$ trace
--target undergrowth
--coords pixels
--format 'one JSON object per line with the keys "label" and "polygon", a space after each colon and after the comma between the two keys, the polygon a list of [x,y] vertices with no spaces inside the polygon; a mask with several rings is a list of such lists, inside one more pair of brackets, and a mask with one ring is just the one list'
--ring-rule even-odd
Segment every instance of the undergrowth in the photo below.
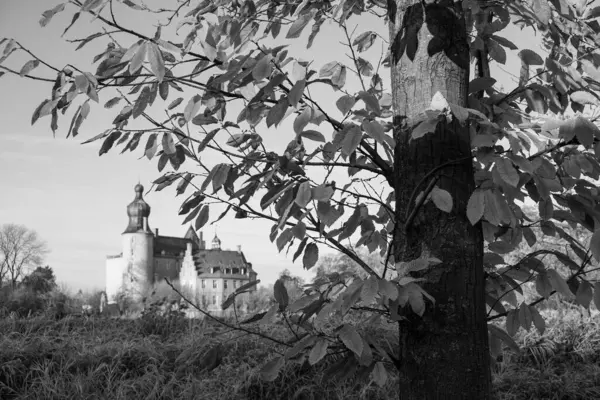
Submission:
{"label": "undergrowth", "polygon": [[[276,381],[268,383],[260,380],[257,370],[277,351],[283,350],[260,339],[227,330],[203,321],[186,320],[184,324],[169,320],[157,330],[151,330],[146,319],[101,319],[68,317],[58,321],[41,317],[0,320],[0,399],[220,399],[398,399],[397,381],[392,378],[382,389],[374,384],[357,384],[353,379],[337,382],[324,380],[323,371],[336,360],[331,360],[317,367],[289,363]],[[218,360],[207,366],[205,353],[221,342]],[[285,336],[285,329],[272,328],[271,335],[277,337]]]}
{"label": "undergrowth", "polygon": [[[168,317],[163,321],[157,316],[136,319],[66,318],[59,321],[38,315],[32,318],[0,319],[0,399],[219,399],[396,399],[400,397],[397,380],[392,370],[386,385],[382,388],[352,376],[341,382],[326,379],[325,371],[335,363],[334,358],[316,367],[289,362],[275,382],[260,381],[258,370],[280,348],[263,340],[231,331],[204,321]],[[519,355],[506,349],[493,369],[494,397],[499,400],[550,399],[571,400],[600,399],[600,323],[597,316],[589,317],[574,311],[562,312],[548,310],[543,312],[547,322],[546,332],[541,336],[536,330],[518,332],[517,340],[522,349]],[[378,335],[387,343],[397,333],[371,326],[365,334]],[[274,337],[286,338],[286,330],[274,327],[267,332]],[[218,357],[210,358],[205,355],[220,342]]]}

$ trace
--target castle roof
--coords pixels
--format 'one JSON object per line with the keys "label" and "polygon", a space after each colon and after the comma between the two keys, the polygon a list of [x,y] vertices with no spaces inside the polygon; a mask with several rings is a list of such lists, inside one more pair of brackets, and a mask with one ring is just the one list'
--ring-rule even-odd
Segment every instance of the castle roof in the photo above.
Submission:
{"label": "castle roof", "polygon": [[185,253],[187,245],[191,240],[190,239],[173,237],[161,236],[156,236],[154,239],[154,255],[158,256],[162,255],[178,257],[182,254],[180,253]]}
{"label": "castle roof", "polygon": [[143,199],[143,195],[144,187],[139,183],[135,186],[134,190],[136,194],[134,199],[127,207],[127,214],[129,218],[127,229],[122,233],[128,233],[143,232],[153,234],[148,225],[148,219],[151,208]]}
{"label": "castle roof", "polygon": [[193,253],[194,259],[196,266],[201,268],[206,267],[238,268],[248,267],[248,264],[243,254],[237,251],[230,250],[210,249],[205,250],[199,250]]}

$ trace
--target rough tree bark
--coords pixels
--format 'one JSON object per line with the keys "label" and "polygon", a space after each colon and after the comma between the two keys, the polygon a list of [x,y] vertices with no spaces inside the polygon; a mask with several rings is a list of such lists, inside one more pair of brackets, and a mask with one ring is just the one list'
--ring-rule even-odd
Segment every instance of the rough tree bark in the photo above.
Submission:
{"label": "rough tree bark", "polygon": [[[435,307],[429,304],[423,318],[402,310],[408,321],[400,321],[401,371],[401,399],[489,399],[491,382],[485,309],[483,257],[483,239],[480,225],[472,226],[466,217],[466,206],[474,185],[469,129],[456,121],[439,123],[435,132],[415,140],[410,140],[412,124],[430,105],[433,96],[438,91],[451,103],[466,107],[469,76],[469,51],[461,2],[442,1],[388,0],[392,59],[392,86],[394,113],[394,135],[397,142],[394,162],[397,218],[394,247],[395,261],[410,260],[420,256],[423,243],[442,263],[422,272],[420,276],[427,280],[421,286],[436,299]],[[437,179],[437,185],[452,195],[454,205],[451,213],[441,212],[430,202],[420,208],[412,222],[407,224],[406,216],[414,209],[414,204],[409,204],[413,192],[425,191],[432,179]]]}

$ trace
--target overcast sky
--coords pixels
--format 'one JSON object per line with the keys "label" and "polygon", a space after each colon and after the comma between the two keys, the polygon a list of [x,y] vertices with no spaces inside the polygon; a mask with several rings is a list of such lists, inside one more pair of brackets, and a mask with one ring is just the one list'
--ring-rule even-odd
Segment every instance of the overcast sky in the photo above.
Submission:
{"label": "overcast sky", "polygon": [[[126,207],[134,198],[133,186],[139,181],[147,188],[159,176],[155,160],[139,159],[143,152],[143,143],[135,152],[119,155],[120,149],[98,157],[99,141],[85,146],[80,143],[110,127],[114,114],[105,112],[100,105],[93,105],[90,117],[83,125],[80,138],[65,139],[70,119],[64,118],[54,139],[49,127],[49,118],[42,119],[34,126],[30,125],[31,115],[36,106],[49,95],[51,85],[23,79],[7,73],[0,78],[0,116],[2,123],[0,134],[0,223],[19,223],[36,230],[47,242],[51,251],[46,261],[55,271],[59,281],[65,283],[74,290],[104,288],[106,255],[118,254],[121,250],[120,235],[127,223]],[[43,59],[59,67],[71,63],[92,72],[96,67],[90,67],[91,58],[102,51],[107,42],[92,43],[76,53],[73,46],[59,37],[72,16],[72,12],[62,12],[44,29],[37,23],[43,11],[60,3],[52,0],[0,0],[0,37],[12,37]],[[290,257],[278,253],[275,245],[267,239],[271,224],[253,220],[238,220],[226,217],[216,225],[208,225],[202,230],[208,243],[217,231],[224,248],[235,249],[239,244],[264,283],[272,283],[285,267],[293,273],[307,278],[312,274],[302,270],[301,259],[293,265]],[[149,221],[151,228],[160,228],[161,235],[182,236],[188,228],[181,225],[183,219],[177,215],[183,197],[175,198],[174,186],[159,193],[153,192],[145,197],[152,209]],[[333,60],[343,60],[345,51],[338,43],[341,38],[334,27],[325,26],[313,49],[305,54],[306,59],[315,58],[318,66]],[[284,147],[293,137],[293,132],[285,132],[292,118],[280,129],[267,131],[264,136],[266,142],[278,148]],[[90,22],[89,16],[83,16],[65,38],[75,38],[89,35],[91,27],[102,25]],[[533,45],[531,31],[526,34],[514,29],[504,36],[512,40],[520,47],[539,50]],[[121,23],[152,36],[155,28],[149,24],[142,25],[134,18],[122,18]],[[18,69],[32,57],[16,53],[4,64]],[[382,24],[372,19],[357,29],[356,34],[373,29],[385,30]],[[506,68],[518,74],[518,60],[511,56]],[[330,108],[341,93],[324,97],[324,103]],[[514,84],[503,74],[502,84],[509,89]],[[54,78],[52,74],[40,67],[36,72]],[[104,104],[111,96],[101,95],[100,104]],[[211,217],[215,218],[220,212],[211,209]],[[324,128],[325,137],[331,134],[331,128]],[[186,161],[182,169],[191,167]]]}

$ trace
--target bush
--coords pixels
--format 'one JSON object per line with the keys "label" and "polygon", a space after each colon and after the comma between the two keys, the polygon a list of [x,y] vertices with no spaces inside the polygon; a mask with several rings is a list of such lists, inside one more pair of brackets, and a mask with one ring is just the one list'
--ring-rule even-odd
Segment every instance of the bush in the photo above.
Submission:
{"label": "bush", "polygon": [[168,300],[166,297],[162,299],[153,301],[146,301],[140,315],[136,320],[136,324],[138,328],[139,333],[143,335],[157,335],[164,339],[174,334],[181,334],[187,331],[190,322],[186,317],[185,311],[186,305],[180,305],[180,301],[176,300]]}
{"label": "bush", "polygon": [[3,313],[8,314],[15,313],[20,317],[25,317],[41,313],[45,310],[47,303],[45,296],[39,295],[29,288],[18,288],[18,289],[5,292],[3,296],[3,304],[2,302]]}

